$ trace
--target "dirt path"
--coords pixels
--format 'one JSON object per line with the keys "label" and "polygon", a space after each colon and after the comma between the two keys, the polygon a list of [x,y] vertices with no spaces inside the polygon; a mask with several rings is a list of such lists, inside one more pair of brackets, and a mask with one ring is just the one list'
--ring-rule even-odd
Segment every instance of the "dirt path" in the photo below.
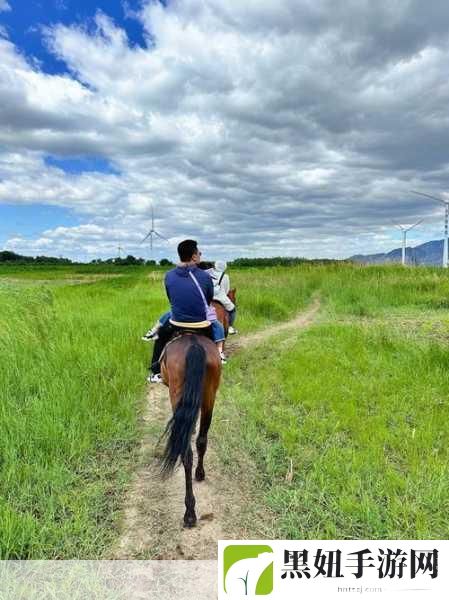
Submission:
{"label": "dirt path", "polygon": [[[235,499],[242,496],[237,481],[222,481],[214,448],[212,433],[205,461],[206,481],[194,484],[198,525],[192,529],[183,529],[182,524],[185,482],[183,468],[178,468],[171,479],[164,481],[159,478],[155,460],[157,456],[156,442],[170,416],[170,408],[167,388],[162,385],[154,385],[149,388],[147,405],[142,420],[143,439],[139,451],[139,467],[131,483],[125,506],[121,537],[108,558],[125,559],[141,558],[154,559],[216,559],[217,539],[240,539],[243,532],[224,530],[224,523],[229,521],[226,517],[230,505],[235,510]],[[290,321],[246,336],[239,336],[229,346],[230,352],[262,342],[271,336],[290,329],[305,328],[312,323],[319,309],[319,300],[315,299],[308,309]]]}
{"label": "dirt path", "polygon": [[235,347],[236,349],[243,348],[263,342],[268,338],[281,332],[288,330],[305,328],[311,324],[315,318],[320,306],[319,299],[316,297],[306,311],[297,315],[294,319],[283,323],[274,325],[257,332],[240,337],[236,340]]}

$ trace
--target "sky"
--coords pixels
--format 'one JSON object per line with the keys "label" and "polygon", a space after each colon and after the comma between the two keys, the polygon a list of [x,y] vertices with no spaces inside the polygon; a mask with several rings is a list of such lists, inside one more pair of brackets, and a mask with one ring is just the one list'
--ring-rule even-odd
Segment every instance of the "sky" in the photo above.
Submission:
{"label": "sky", "polygon": [[[353,254],[388,251],[400,245],[400,232],[393,225],[424,221],[408,235],[411,246],[443,236],[443,206],[409,191],[416,190],[449,200],[449,12],[446,0],[432,0],[432,10],[421,0],[153,0],[0,0],[0,246],[27,255],[44,254],[88,261],[124,253],[149,258],[174,258],[178,241],[194,237],[208,259],[260,256],[347,257]],[[151,227],[152,206],[155,229],[169,240],[156,240],[153,249],[141,242]]]}

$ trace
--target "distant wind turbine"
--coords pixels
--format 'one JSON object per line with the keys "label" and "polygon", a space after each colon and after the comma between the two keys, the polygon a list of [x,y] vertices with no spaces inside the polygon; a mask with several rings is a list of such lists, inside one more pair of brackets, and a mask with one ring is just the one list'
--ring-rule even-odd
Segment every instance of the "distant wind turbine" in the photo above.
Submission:
{"label": "distant wind turbine", "polygon": [[412,193],[429,198],[435,200],[439,202],[445,206],[445,215],[444,234],[443,255],[442,264],[443,268],[448,268],[448,230],[449,208],[449,200],[442,200],[441,198],[424,193],[419,192],[412,190],[410,190]]}
{"label": "distant wind turbine", "polygon": [[412,225],[407,227],[403,225],[393,223],[394,226],[402,232],[402,265],[405,266],[406,264],[406,240],[407,232],[414,228],[415,227],[422,222],[423,219],[420,219],[420,220]]}
{"label": "distant wind turbine", "polygon": [[120,259],[121,257],[121,252],[123,249],[120,244],[118,247],[118,253]]}
{"label": "distant wind turbine", "polygon": [[154,229],[154,213],[153,206],[151,206],[151,228],[147,235],[145,237],[141,242],[142,245],[149,237],[150,239],[150,248],[152,254],[153,246],[153,236],[156,236],[168,242],[170,241],[164,236]]}

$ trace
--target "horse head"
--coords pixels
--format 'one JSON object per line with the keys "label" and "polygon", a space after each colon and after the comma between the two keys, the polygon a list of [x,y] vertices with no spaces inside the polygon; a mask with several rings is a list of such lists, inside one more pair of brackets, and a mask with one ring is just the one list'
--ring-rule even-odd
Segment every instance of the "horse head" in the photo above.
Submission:
{"label": "horse head", "polygon": [[229,299],[234,303],[232,304],[236,304],[236,288],[231,288],[233,289],[230,289],[227,295]]}

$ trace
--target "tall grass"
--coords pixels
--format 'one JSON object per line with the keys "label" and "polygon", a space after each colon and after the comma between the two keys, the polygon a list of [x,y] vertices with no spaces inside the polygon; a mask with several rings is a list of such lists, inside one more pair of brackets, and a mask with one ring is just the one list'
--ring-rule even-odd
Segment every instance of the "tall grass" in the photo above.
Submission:
{"label": "tall grass", "polygon": [[[220,410],[234,420],[233,427],[216,425],[224,467],[243,477],[247,464],[244,459],[239,470],[236,466],[245,451],[257,467],[260,476],[252,483],[261,489],[250,502],[261,510],[268,505],[275,517],[270,534],[275,537],[300,539],[343,538],[448,538],[449,530],[446,517],[449,506],[446,490],[449,485],[449,357],[449,329],[437,339],[396,323],[395,314],[410,314],[425,320],[448,315],[443,309],[449,289],[446,273],[434,270],[412,270],[396,268],[358,268],[344,266],[340,269],[332,267],[321,271],[320,293],[324,304],[322,317],[310,330],[282,336],[233,358],[226,372]],[[363,326],[353,319],[334,321],[340,315],[363,316]],[[253,509],[249,527],[257,526]],[[291,466],[293,476],[286,478]]]}
{"label": "tall grass", "polygon": [[[449,352],[432,342],[411,344],[377,327],[339,326],[322,324],[304,333],[287,350],[275,352],[267,362],[267,347],[260,347],[234,361],[222,392],[227,402],[237,406],[240,428],[238,432],[240,453],[245,446],[262,474],[264,502],[279,516],[274,534],[283,538],[307,539],[338,538],[394,539],[401,538],[447,538],[449,534],[447,519],[449,475],[449,423],[448,419],[449,369]],[[292,460],[294,479],[286,484],[285,477]]]}
{"label": "tall grass", "polygon": [[[84,273],[92,275],[92,268],[70,267],[6,270],[8,278],[21,278],[21,284],[0,283],[0,457],[0,558],[100,557],[117,532],[117,519],[123,498],[123,489],[137,436],[137,419],[144,395],[149,348],[140,342],[140,336],[151,322],[167,309],[161,271],[138,268],[120,270],[119,276],[80,285],[58,285],[78,281]],[[232,274],[233,282],[241,287],[240,323],[245,330],[287,318],[304,305],[316,285],[316,281],[299,284],[294,271],[284,270],[278,274],[270,268],[261,279],[256,271]],[[110,274],[111,269],[98,270],[100,274]],[[279,298],[279,286],[283,289],[283,299]]]}
{"label": "tall grass", "polygon": [[336,267],[330,267],[323,275],[321,284],[322,296],[327,302],[328,309],[336,314],[352,314],[356,316],[382,316],[394,311],[416,309],[434,309],[449,308],[449,275],[445,270],[434,268],[419,268],[411,269],[396,265],[367,267],[361,266],[343,265]]}
{"label": "tall grass", "polygon": [[129,276],[104,282],[65,288],[15,288],[7,285],[0,288],[0,428],[2,433],[0,437],[0,557],[5,558],[98,557],[112,534],[112,527],[123,481],[124,463],[129,457],[136,435],[136,414],[143,391],[146,356],[138,337],[147,321],[150,303],[159,304],[159,288],[155,298],[151,298],[151,288],[143,281]]}
{"label": "tall grass", "polygon": [[[395,316],[407,314],[420,319],[447,317],[448,277],[442,270],[306,265],[296,267],[230,270],[232,285],[237,286],[238,326],[242,333],[291,318],[319,293],[323,308],[320,324],[297,338],[289,336],[233,357],[226,367],[220,412],[234,426],[223,428],[220,439],[225,464],[232,446],[246,451],[259,469],[262,498],[279,517],[277,535],[288,537],[448,537],[445,522],[447,474],[447,351],[444,330],[430,341],[425,330],[402,339],[400,330],[390,326]],[[59,285],[64,280],[82,280],[80,267],[7,271],[7,279],[22,278],[23,284],[0,283],[0,558],[92,558],[101,556],[117,534],[117,523],[138,434],[138,416],[143,404],[149,348],[139,341],[143,330],[167,307],[161,272],[140,268],[120,270],[117,277],[76,285]],[[286,484],[284,478],[290,458],[294,466],[293,482]],[[96,269],[99,274],[110,274],[111,270]],[[353,322],[363,316],[363,326]],[[220,418],[213,425],[220,431]]]}
{"label": "tall grass", "polygon": [[252,268],[230,271],[231,286],[237,288],[238,321],[245,331],[259,329],[270,324],[287,320],[292,318],[309,303],[312,296],[321,286],[323,278],[323,270],[319,267],[310,267],[306,265],[283,268]]}

